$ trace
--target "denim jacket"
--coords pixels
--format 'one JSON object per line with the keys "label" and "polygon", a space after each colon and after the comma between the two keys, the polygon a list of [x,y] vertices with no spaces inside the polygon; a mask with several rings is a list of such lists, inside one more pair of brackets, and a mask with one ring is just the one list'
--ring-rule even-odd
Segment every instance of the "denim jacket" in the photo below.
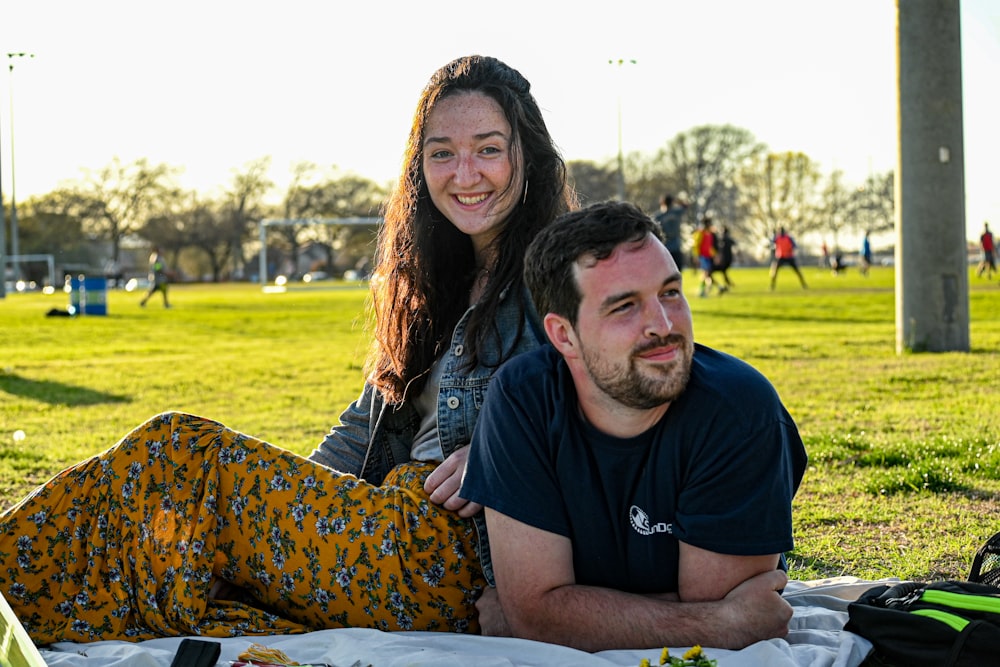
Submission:
{"label": "denim jacket", "polygon": [[[345,473],[351,473],[377,486],[396,465],[410,461],[411,446],[420,424],[420,417],[410,400],[397,404],[387,404],[371,384],[366,383],[360,396],[340,415],[340,421],[310,455],[311,460]],[[499,349],[480,350],[480,362],[471,369],[464,369],[465,331],[474,306],[466,311],[456,326],[448,349],[440,361],[444,364],[438,396],[438,433],[445,458],[471,441],[472,433],[485,397],[488,383],[502,356]],[[525,288],[523,301],[527,310],[523,315],[519,311],[518,299],[508,298],[509,288],[501,293],[495,324],[504,350],[514,350],[508,357],[537,348],[545,342],[543,329]],[[493,586],[494,579],[484,516],[481,512],[473,518],[479,538],[479,555],[485,578]],[[514,340],[521,328],[520,340]]]}

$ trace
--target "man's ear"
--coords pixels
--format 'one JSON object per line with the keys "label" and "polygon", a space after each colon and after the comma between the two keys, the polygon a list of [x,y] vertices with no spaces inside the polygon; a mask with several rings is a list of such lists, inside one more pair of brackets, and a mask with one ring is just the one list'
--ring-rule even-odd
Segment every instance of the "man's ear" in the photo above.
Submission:
{"label": "man's ear", "polygon": [[567,319],[554,313],[547,313],[543,319],[543,325],[547,336],[550,342],[563,357],[569,358],[578,357],[579,347],[574,329]]}

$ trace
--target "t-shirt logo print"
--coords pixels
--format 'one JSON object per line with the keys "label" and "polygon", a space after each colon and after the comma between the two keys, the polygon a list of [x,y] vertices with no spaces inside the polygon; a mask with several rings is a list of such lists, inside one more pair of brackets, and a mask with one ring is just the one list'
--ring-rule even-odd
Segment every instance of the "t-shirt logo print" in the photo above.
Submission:
{"label": "t-shirt logo print", "polygon": [[631,526],[641,535],[647,536],[659,533],[663,533],[672,534],[672,525],[663,522],[652,524],[647,513],[636,505],[630,507],[629,517]]}

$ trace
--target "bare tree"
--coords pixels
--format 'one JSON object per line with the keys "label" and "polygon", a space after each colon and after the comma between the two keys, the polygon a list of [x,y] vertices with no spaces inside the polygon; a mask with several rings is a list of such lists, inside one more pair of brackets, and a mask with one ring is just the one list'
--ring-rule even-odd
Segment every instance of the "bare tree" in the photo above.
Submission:
{"label": "bare tree", "polygon": [[220,234],[228,241],[228,248],[222,248],[220,239],[202,239],[200,248],[222,263],[217,272],[213,262],[213,272],[217,280],[225,263],[231,263],[233,276],[240,277],[245,275],[246,260],[244,250],[247,241],[252,235],[252,225],[265,217],[265,208],[264,199],[274,185],[266,176],[271,160],[269,156],[246,163],[242,171],[236,171],[229,187],[224,194],[218,212],[220,217],[217,222]]}
{"label": "bare tree", "polygon": [[146,159],[140,159],[130,164],[123,164],[116,156],[111,164],[96,172],[89,172],[84,182],[75,187],[77,214],[83,219],[86,227],[110,241],[112,248],[112,261],[119,264],[121,242],[124,237],[138,231],[150,217],[160,212],[164,201],[175,189],[173,182],[177,169],[164,164],[150,165]]}
{"label": "bare tree", "polygon": [[761,239],[769,238],[782,226],[792,235],[799,235],[819,226],[821,207],[817,192],[820,175],[817,166],[808,156],[799,152],[786,152],[759,157],[749,162],[740,175],[740,189],[749,217],[747,227],[750,233]]}
{"label": "bare tree", "polygon": [[828,232],[832,235],[833,249],[839,248],[840,234],[849,224],[852,218],[852,202],[853,194],[844,181],[844,173],[840,170],[834,170],[827,178],[820,194],[820,204],[817,211],[818,219],[817,229]]}
{"label": "bare tree", "polygon": [[[336,218],[378,217],[389,189],[366,178],[351,174],[335,175],[330,179],[315,186],[310,200],[314,208],[312,212],[316,217]],[[334,262],[335,252],[352,256],[355,263],[365,259],[370,259],[374,251],[375,229],[344,225],[314,225],[307,231],[307,237],[322,246],[326,254],[326,271],[331,274],[335,271]]]}
{"label": "bare tree", "polygon": [[612,163],[601,165],[591,161],[578,160],[567,162],[568,179],[575,189],[582,205],[613,199],[617,196],[616,175],[618,167]]}
{"label": "bare tree", "polygon": [[628,196],[636,205],[652,214],[658,210],[660,198],[667,194],[687,198],[687,186],[677,171],[664,164],[662,150],[655,155],[630,153],[626,158],[627,167],[630,178],[627,187]]}
{"label": "bare tree", "polygon": [[[724,213],[731,218],[728,223],[735,228],[743,227],[739,218],[741,211],[737,208],[738,198],[733,195],[740,172],[763,155],[767,149],[765,144],[758,141],[750,131],[730,125],[705,125],[696,127],[675,136],[655,157],[666,172],[672,174],[676,192],[686,192],[691,203],[691,212],[696,220],[706,213],[711,213],[717,216]],[[662,192],[649,194],[658,197]]]}
{"label": "bare tree", "polygon": [[304,221],[311,217],[317,217],[318,204],[321,200],[315,181],[317,166],[310,162],[298,162],[292,166],[292,179],[287,188],[282,203],[282,217],[287,220],[303,220],[303,223],[282,225],[274,229],[279,237],[284,240],[289,257],[289,262],[292,267],[298,267],[298,260],[305,232],[311,226]]}
{"label": "bare tree", "polygon": [[865,230],[874,232],[883,231],[893,228],[894,224],[894,172],[890,171],[880,174],[872,174],[867,177],[862,185],[855,190],[850,202],[850,225],[856,232],[861,233]]}
{"label": "bare tree", "polygon": [[[194,275],[200,277],[206,274],[205,262],[213,281],[219,282],[224,268],[231,258],[232,247],[229,228],[225,224],[225,216],[220,212],[221,206],[217,203],[204,199],[195,192],[178,193],[168,212],[150,218],[142,230],[141,235],[171,258],[168,264],[179,269],[183,266],[193,270]],[[196,249],[205,261],[199,263],[197,254],[185,253],[185,261],[181,262],[181,253],[187,249]]]}
{"label": "bare tree", "polygon": [[[21,250],[23,254],[52,254],[58,264],[77,264],[90,265],[94,263],[80,217],[76,213],[76,196],[61,190],[57,190],[46,194],[30,198],[22,204],[20,223]],[[46,275],[43,269],[29,265],[24,267],[25,277],[31,280],[41,281]]]}
{"label": "bare tree", "polygon": [[181,252],[189,243],[187,222],[183,211],[172,210],[150,217],[138,233],[153,246],[158,248],[168,260],[168,264],[173,267],[178,267],[178,258]]}

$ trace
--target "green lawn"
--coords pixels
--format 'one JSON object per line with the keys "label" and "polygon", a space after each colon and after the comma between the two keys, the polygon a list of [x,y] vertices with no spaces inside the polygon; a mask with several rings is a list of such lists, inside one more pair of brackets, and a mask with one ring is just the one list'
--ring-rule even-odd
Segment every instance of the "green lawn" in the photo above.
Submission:
{"label": "green lawn", "polygon": [[[971,277],[971,353],[895,354],[893,270],[878,267],[865,279],[855,271],[836,277],[812,267],[803,270],[811,288],[800,290],[794,275],[783,269],[775,292],[768,290],[765,269],[734,269],[730,273],[736,287],[722,297],[697,298],[693,273],[686,274],[697,340],[748,360],[771,378],[799,426],[812,461],[795,504],[797,545],[790,557],[793,578],[848,574],[862,577],[965,578],[976,547],[1000,528],[1000,358],[1000,285]],[[137,293],[110,292],[107,317],[48,318],[45,312],[67,306],[68,295],[12,294],[0,302],[0,505],[6,506],[65,465],[110,446],[129,429],[159,411],[180,410],[201,414],[295,451],[307,454],[360,390],[368,339],[363,325],[365,288],[328,282],[321,288],[266,295],[252,285],[172,286],[170,311],[155,299],[143,310]],[[24,430],[25,439],[14,441],[15,430]]]}

